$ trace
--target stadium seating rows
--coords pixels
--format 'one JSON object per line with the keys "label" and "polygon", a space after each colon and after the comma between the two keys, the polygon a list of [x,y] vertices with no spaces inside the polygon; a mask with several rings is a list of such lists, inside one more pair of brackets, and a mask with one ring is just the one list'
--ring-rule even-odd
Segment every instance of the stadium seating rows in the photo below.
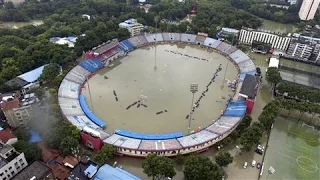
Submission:
{"label": "stadium seating rows", "polygon": [[[233,130],[241,120],[246,111],[246,106],[243,101],[239,101],[237,92],[233,100],[228,105],[220,118],[206,128],[186,136],[182,136],[182,133],[160,134],[153,135],[147,134],[136,133],[123,130],[118,130],[111,136],[103,140],[104,143],[110,144],[119,148],[146,151],[154,151],[177,150],[196,146],[211,141],[211,142],[219,140],[223,135]],[[100,69],[103,65],[99,60],[89,59],[82,62],[68,73],[60,85],[59,94],[59,103],[61,111],[69,121],[80,129],[87,126],[97,129],[106,126],[104,122],[96,117],[87,107],[82,107],[86,103],[82,95],[78,96],[80,87],[85,81],[87,76]],[[246,54],[234,47],[228,44],[212,38],[189,34],[169,33],[159,33],[155,34],[148,34],[132,37],[119,43],[119,48],[121,51],[128,52],[134,49],[151,43],[164,41],[171,42],[183,42],[196,44],[200,42],[200,44],[206,47],[215,49],[229,56],[239,68],[240,73],[239,78],[239,84],[237,89],[240,89],[243,80],[246,74],[256,74],[255,65]]]}

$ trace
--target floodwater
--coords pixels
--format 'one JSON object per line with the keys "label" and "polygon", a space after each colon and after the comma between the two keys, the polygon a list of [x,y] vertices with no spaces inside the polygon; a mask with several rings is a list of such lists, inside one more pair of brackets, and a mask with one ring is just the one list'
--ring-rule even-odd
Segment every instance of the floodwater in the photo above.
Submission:
{"label": "floodwater", "polygon": [[259,29],[268,30],[272,32],[288,33],[292,33],[296,31],[297,28],[292,24],[285,24],[272,21],[264,19],[260,19],[263,20],[262,26],[260,27],[259,28]]}
{"label": "floodwater", "polygon": [[[229,95],[233,95],[233,92],[225,84],[222,88],[223,79],[235,80],[237,76],[237,71],[233,64],[223,56],[211,50],[201,48],[197,46],[191,46],[167,44],[163,45],[151,46],[144,48],[138,49],[130,53],[118,62],[114,62],[111,68],[107,67],[99,72],[89,80],[93,108],[92,109],[88,88],[83,91],[86,98],[87,103],[96,115],[107,123],[106,132],[113,132],[117,129],[124,129],[136,132],[145,133],[159,133],[180,132],[187,133],[188,129],[188,121],[185,117],[190,113],[192,101],[192,94],[190,91],[190,83],[198,83],[198,91],[194,96],[194,103],[201,97],[207,86],[221,63],[222,68],[215,80],[208,88],[208,90],[199,102],[199,106],[192,115],[191,130],[202,128],[207,126],[217,119],[221,112],[225,107]],[[228,67],[225,79],[226,63],[228,62]],[[133,103],[140,101],[141,105]]]}
{"label": "floodwater", "polygon": [[[302,123],[292,122],[294,121],[282,118],[278,118],[275,122],[270,136],[268,148],[266,152],[265,163],[265,170],[261,178],[262,179],[320,179],[320,136],[319,131],[310,128],[302,125]],[[275,173],[269,176],[267,172],[270,167],[272,167],[275,169]]]}

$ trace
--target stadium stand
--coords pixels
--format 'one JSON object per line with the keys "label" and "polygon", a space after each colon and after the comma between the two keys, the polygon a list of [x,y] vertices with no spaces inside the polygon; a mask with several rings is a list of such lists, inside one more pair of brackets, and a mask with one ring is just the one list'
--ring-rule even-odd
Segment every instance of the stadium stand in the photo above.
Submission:
{"label": "stadium stand", "polygon": [[95,58],[93,59],[88,59],[83,61],[79,63],[79,65],[91,73],[94,73],[95,72],[104,66],[104,65],[99,59]]}
{"label": "stadium stand", "polygon": [[249,59],[244,61],[243,61],[239,63],[238,62],[238,66],[239,68],[241,73],[251,72],[256,70],[256,68],[253,62],[251,62],[253,61]]}
{"label": "stadium stand", "polygon": [[65,116],[73,116],[84,115],[84,114],[79,103],[78,99],[72,99],[60,97],[58,97],[58,101],[60,106],[60,108],[62,112]]}
{"label": "stadium stand", "polygon": [[247,107],[248,106],[246,106],[244,101],[230,101],[226,109],[223,114],[225,116],[239,117],[243,117],[246,111]]}
{"label": "stadium stand", "polygon": [[238,64],[243,61],[250,59],[247,55],[240,50],[238,50],[234,52],[229,55],[230,57],[231,58]]}
{"label": "stadium stand", "polygon": [[216,134],[222,135],[224,134],[236,125],[241,119],[241,117],[234,117],[222,116],[214,123],[205,129]]}
{"label": "stadium stand", "polygon": [[83,115],[81,116],[66,116],[66,118],[70,123],[74,125],[80,130],[82,130],[84,127],[89,126],[94,129],[99,129],[100,127],[93,123],[87,116]]}
{"label": "stadium stand", "polygon": [[196,146],[214,139],[218,137],[218,135],[214,133],[204,130],[197,132],[193,134],[182,137],[177,139],[181,145],[181,146],[185,148],[190,147]]}
{"label": "stadium stand", "polygon": [[129,41],[130,40],[123,40],[125,41],[121,41],[119,45],[120,50],[125,51],[123,52],[128,52],[134,49],[136,47],[132,45]]}
{"label": "stadium stand", "polygon": [[208,37],[208,39],[207,37],[203,44],[205,46],[212,48],[217,48],[221,42],[221,41],[211,38]]}
{"label": "stadium stand", "polygon": [[182,147],[179,142],[175,139],[171,139],[167,140],[142,140],[138,149],[141,150],[149,150],[153,151],[164,150],[174,150],[181,149]]}
{"label": "stadium stand", "polygon": [[203,45],[204,41],[206,40],[207,36],[199,35],[197,35],[195,41],[195,43],[199,45]]}
{"label": "stadium stand", "polygon": [[82,109],[85,114],[89,119],[100,127],[103,128],[106,126],[106,123],[98,118],[99,117],[96,117],[92,111],[91,111],[87,105],[86,100],[85,102],[85,97],[83,95],[79,95],[79,101]]}
{"label": "stadium stand", "polygon": [[115,39],[113,40],[108,43],[104,43],[100,45],[99,46],[92,49],[94,53],[96,53],[100,55],[101,54],[103,54],[112,49],[115,47],[116,47],[120,44],[119,43],[117,39]]}
{"label": "stadium stand", "polygon": [[130,131],[117,129],[116,131],[115,129],[115,133],[122,136],[133,138],[145,140],[160,140],[171,139],[178,138],[183,136],[183,133],[181,132],[172,133],[164,134],[145,134],[133,132]]}
{"label": "stadium stand", "polygon": [[80,86],[80,84],[70,81],[66,79],[63,79],[63,80],[60,85],[58,93],[58,96],[62,97],[78,99],[79,90]]}
{"label": "stadium stand", "polygon": [[137,35],[139,36],[132,37],[128,39],[131,44],[136,47],[140,47],[146,45],[148,43],[145,37],[146,36],[141,35]]}
{"label": "stadium stand", "polygon": [[196,35],[190,34],[181,34],[181,41],[184,42],[190,43],[194,43],[196,38]]}
{"label": "stadium stand", "polygon": [[136,139],[123,136],[117,134],[113,134],[102,142],[113,145],[117,147],[129,149],[138,149],[139,145],[140,145],[141,141],[140,139]]}
{"label": "stadium stand", "polygon": [[[110,57],[116,54],[120,51],[128,52],[136,48],[150,43],[166,41],[169,42],[186,42],[196,44],[199,42],[205,46],[211,48],[215,48],[219,51],[228,55],[235,63],[240,73],[238,81],[238,85],[235,89],[235,94],[232,101],[229,102],[225,110],[220,118],[206,128],[198,132],[185,136],[180,132],[164,134],[149,134],[137,133],[124,130],[116,130],[114,134],[106,138],[101,139],[103,143],[110,144],[118,148],[118,152],[123,154],[142,157],[151,152],[155,152],[168,156],[174,156],[179,152],[184,154],[192,152],[199,151],[208,147],[220,140],[237,126],[246,112],[247,107],[244,101],[239,99],[239,94],[245,78],[247,74],[256,74],[255,65],[246,54],[234,47],[228,44],[212,38],[205,38],[190,34],[168,33],[158,33],[156,34],[149,34],[132,37],[119,43],[119,46],[112,47],[112,45],[104,46],[100,46],[94,50],[97,50],[104,55],[101,59]],[[58,94],[58,100],[62,114],[66,117],[67,120],[81,130],[84,130],[86,126],[101,132],[102,128],[106,126],[105,122],[96,117],[90,110],[87,105],[84,96],[79,94],[79,89],[86,80],[87,77],[101,68],[103,64],[98,58],[92,58],[81,62],[69,72],[61,83]],[[111,48],[110,50],[102,49],[104,48]],[[103,53],[104,50],[108,51]]]}
{"label": "stadium stand", "polygon": [[86,77],[91,73],[80,66],[78,65],[76,66],[70,71],[68,73],[65,77],[65,79],[81,84],[86,80]]}

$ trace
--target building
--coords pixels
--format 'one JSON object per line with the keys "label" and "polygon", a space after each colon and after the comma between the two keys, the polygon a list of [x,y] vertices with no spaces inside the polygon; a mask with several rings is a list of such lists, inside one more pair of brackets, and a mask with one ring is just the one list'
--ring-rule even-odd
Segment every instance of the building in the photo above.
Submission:
{"label": "building", "polygon": [[41,75],[45,66],[47,66],[48,65],[43,65],[33,70],[20,75],[4,83],[7,85],[11,87],[16,87],[20,88],[22,93],[24,94],[31,89],[39,86],[39,82],[38,79]]}
{"label": "building", "polygon": [[320,40],[319,38],[307,37],[308,36],[294,35],[296,36],[291,39],[286,55],[283,55],[287,58],[303,61],[309,62],[317,64],[320,64]]}
{"label": "building", "polygon": [[111,180],[115,179],[132,180],[141,180],[140,178],[118,167],[113,167],[106,164],[104,164],[104,165],[100,167],[94,178],[94,180],[105,180],[109,179]]}
{"label": "building", "polygon": [[15,136],[9,128],[5,129],[0,128],[0,141],[4,144],[12,145],[16,142],[18,141],[17,137]]}
{"label": "building", "polygon": [[259,42],[272,45],[271,46],[271,48],[276,49],[283,50],[287,50],[288,47],[290,42],[290,35],[285,35],[272,33],[269,31],[264,31],[256,30],[248,28],[242,28],[240,31],[239,39],[239,43],[248,45],[252,46],[253,42]]}
{"label": "building", "polygon": [[128,30],[130,32],[131,36],[135,36],[141,34],[141,32],[144,28],[144,24],[143,26],[140,22],[139,24],[136,19],[131,19],[133,18],[129,19],[125,21],[120,23],[119,26],[120,28],[124,28]]}
{"label": "building", "polygon": [[99,45],[100,46],[95,47],[90,51],[85,53],[85,59],[92,59],[97,58],[103,62],[107,62],[106,61],[115,59],[119,57],[119,53],[120,51],[119,47],[119,43],[118,39],[114,39],[110,41],[109,41]]}
{"label": "building", "polygon": [[297,4],[297,0],[288,0],[288,3],[290,3],[290,5],[294,5]]}
{"label": "building", "polygon": [[39,161],[35,161],[24,169],[13,178],[13,180],[51,180],[55,180],[55,179],[50,168],[48,167],[43,163]]}
{"label": "building", "polygon": [[28,164],[25,158],[24,153],[19,154],[21,153],[16,152],[13,146],[6,144],[4,144],[0,142],[0,179],[3,180],[7,180],[11,179],[17,174],[25,168]]}
{"label": "building", "polygon": [[55,44],[64,45],[68,45],[69,48],[74,48],[77,38],[78,37],[62,37],[64,38],[58,37],[53,37],[49,39],[49,41],[55,43]]}
{"label": "building", "polygon": [[88,127],[90,126],[85,126],[80,133],[80,136],[82,143],[91,149],[97,151],[101,149],[103,145],[103,140],[107,138],[110,135],[100,130],[95,130],[95,129]]}
{"label": "building", "polygon": [[239,96],[245,100],[245,104],[247,105],[247,112],[249,115],[252,111],[255,103],[257,93],[258,93],[261,77],[259,76],[251,75],[247,73],[242,84],[242,86],[239,92]]}
{"label": "building", "polygon": [[309,20],[313,19],[318,8],[320,1],[320,0],[303,0],[302,4],[299,11],[299,18],[302,20]]}

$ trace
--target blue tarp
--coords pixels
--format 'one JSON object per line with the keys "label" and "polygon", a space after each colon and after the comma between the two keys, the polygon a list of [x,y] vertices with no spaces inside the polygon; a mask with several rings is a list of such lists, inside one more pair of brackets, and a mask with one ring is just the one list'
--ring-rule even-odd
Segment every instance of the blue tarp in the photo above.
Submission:
{"label": "blue tarp", "polygon": [[165,134],[147,134],[132,132],[130,131],[117,129],[115,132],[115,134],[116,134],[127,137],[131,138],[147,140],[161,140],[170,139],[179,138],[183,136],[183,134],[182,132],[178,132]]}
{"label": "blue tarp", "polygon": [[91,164],[84,172],[84,174],[88,177],[93,177],[93,175],[97,172],[98,166],[95,166]]}
{"label": "blue tarp", "polygon": [[39,133],[33,130],[31,130],[29,131],[30,137],[28,141],[28,143],[35,143],[43,141],[42,140],[42,139]]}
{"label": "blue tarp", "polygon": [[98,59],[97,58],[93,59],[87,59],[79,63],[80,66],[92,73],[96,72],[99,69],[104,66],[102,62]]}
{"label": "blue tarp", "polygon": [[100,127],[103,128],[107,125],[106,124],[105,122],[101,120],[97,117],[95,115],[89,108],[87,105],[87,104],[83,95],[79,95],[79,99],[80,105],[82,109],[86,115],[89,119]]}
{"label": "blue tarp", "polygon": [[101,166],[97,173],[96,174],[94,178],[94,180],[141,180],[140,178],[124,170],[119,168],[115,168],[110,166],[106,164],[102,166]]}
{"label": "blue tarp", "polygon": [[241,117],[245,114],[247,107],[248,106],[246,106],[244,101],[230,101],[223,115],[224,116]]}
{"label": "blue tarp", "polygon": [[121,50],[125,51],[129,51],[135,48],[128,40],[123,40],[125,41],[120,42],[119,46]]}
{"label": "blue tarp", "polygon": [[252,71],[245,73],[241,73],[240,76],[240,81],[243,81],[247,73],[248,74],[255,75],[256,74],[256,70],[253,71]]}

